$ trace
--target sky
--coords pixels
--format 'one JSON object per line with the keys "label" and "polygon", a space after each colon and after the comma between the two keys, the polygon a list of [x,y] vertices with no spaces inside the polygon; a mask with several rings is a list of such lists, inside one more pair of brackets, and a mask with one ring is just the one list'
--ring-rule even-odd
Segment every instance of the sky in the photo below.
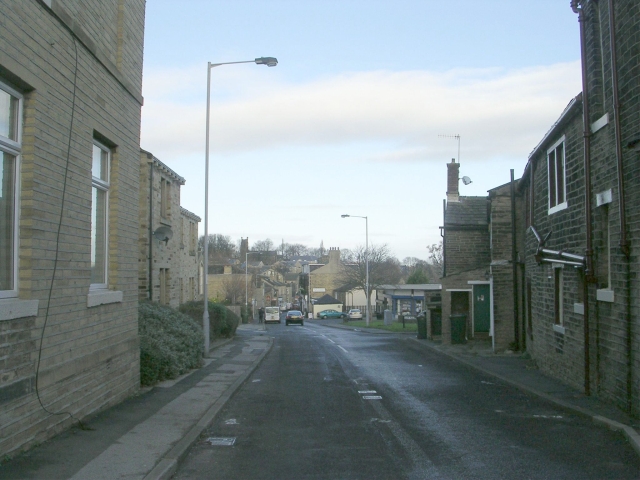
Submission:
{"label": "sky", "polygon": [[[400,261],[406,257],[428,258],[427,246],[439,242],[446,188],[446,164],[454,158],[460,162],[460,176],[470,176],[472,184],[459,186],[461,196],[486,196],[488,190],[510,181],[510,168],[520,178],[529,154],[581,89],[579,26],[568,0],[447,0],[149,0],[146,9],[141,145],[187,180],[181,191],[181,206],[204,219],[207,63],[237,62],[268,55],[279,59],[277,68],[251,63],[219,66],[211,69],[209,211],[209,233],[220,233],[236,240],[249,237],[250,245],[259,240],[351,249],[365,245],[367,222],[369,245],[386,245]],[[342,218],[342,213],[369,218]],[[204,234],[204,220],[198,228]]]}

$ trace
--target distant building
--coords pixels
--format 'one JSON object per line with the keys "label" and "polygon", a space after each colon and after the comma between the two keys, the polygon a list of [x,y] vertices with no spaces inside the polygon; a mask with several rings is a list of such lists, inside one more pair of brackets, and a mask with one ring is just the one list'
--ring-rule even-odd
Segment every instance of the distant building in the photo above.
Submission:
{"label": "distant building", "polygon": [[140,157],[139,230],[139,287],[139,298],[177,307],[182,303],[200,298],[200,268],[198,250],[198,229],[199,217],[180,206],[180,187],[186,183],[184,179],[149,152],[141,150]]}

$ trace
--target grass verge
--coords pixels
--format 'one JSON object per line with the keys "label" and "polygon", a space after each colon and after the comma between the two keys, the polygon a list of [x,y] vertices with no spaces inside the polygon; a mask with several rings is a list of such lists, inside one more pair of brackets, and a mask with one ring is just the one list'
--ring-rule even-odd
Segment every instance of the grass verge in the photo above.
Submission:
{"label": "grass verge", "polygon": [[392,332],[417,332],[417,323],[406,323],[404,329],[402,322],[397,322],[395,321],[389,325],[385,325],[383,320],[372,320],[369,326],[367,327],[365,319],[358,321],[354,321],[344,322],[344,325],[348,325],[350,327],[360,328],[372,328],[386,330]]}

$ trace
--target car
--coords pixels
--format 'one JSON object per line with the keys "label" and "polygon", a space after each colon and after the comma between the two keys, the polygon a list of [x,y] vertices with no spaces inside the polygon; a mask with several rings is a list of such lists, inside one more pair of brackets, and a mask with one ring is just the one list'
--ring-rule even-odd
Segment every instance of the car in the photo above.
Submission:
{"label": "car", "polygon": [[359,309],[350,309],[347,315],[347,316],[350,320],[353,319],[353,320],[357,319],[361,320],[363,318],[362,311]]}
{"label": "car", "polygon": [[270,322],[277,323],[281,323],[279,310],[278,307],[265,307],[264,312],[264,320],[265,324]]}
{"label": "car", "polygon": [[328,309],[322,311],[317,314],[317,317],[322,319],[333,318],[342,318],[342,319],[346,318],[346,314],[332,309]]}
{"label": "car", "polygon": [[302,312],[298,310],[289,310],[286,315],[285,319],[285,323],[288,327],[291,323],[299,323],[300,325],[304,325],[304,316]]}

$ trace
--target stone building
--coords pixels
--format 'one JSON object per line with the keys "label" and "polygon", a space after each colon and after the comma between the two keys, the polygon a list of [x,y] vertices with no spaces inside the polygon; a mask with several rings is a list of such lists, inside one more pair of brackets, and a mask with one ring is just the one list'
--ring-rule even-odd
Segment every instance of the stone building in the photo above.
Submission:
{"label": "stone building", "polygon": [[[483,302],[489,300],[491,292],[483,290],[489,285],[489,268],[491,256],[489,230],[489,200],[485,197],[476,197],[460,196],[458,186],[460,164],[453,161],[447,164],[447,198],[444,203],[444,215],[442,231],[443,241],[443,275],[441,279],[442,291],[442,343],[454,342],[473,337],[476,332],[485,335],[489,334],[489,323],[484,320],[480,324],[474,316],[474,289],[482,288]],[[457,328],[463,321],[463,333]],[[452,319],[454,324],[452,332]]]}
{"label": "stone building", "polygon": [[185,180],[149,152],[140,150],[139,234],[138,242],[139,248],[139,282],[138,287],[140,300],[150,299],[161,304],[176,307],[189,300],[197,300],[200,296],[200,271],[199,258],[197,250],[199,217],[180,206],[180,187],[185,184]]}
{"label": "stone building", "polygon": [[580,19],[583,72],[583,92],[575,98],[529,158],[521,187],[529,229],[519,248],[526,253],[525,321],[527,325],[527,347],[543,371],[587,392],[610,400],[633,415],[640,415],[640,277],[637,248],[640,237],[640,185],[639,181],[640,101],[638,32],[640,28],[640,4],[633,0],[618,0],[614,2],[574,1],[570,4]]}
{"label": "stone building", "polygon": [[141,94],[145,0],[3,1],[0,37],[0,332],[4,342],[0,374],[0,455],[12,454],[43,441],[81,419],[117,403],[139,390],[139,349],[137,311],[137,257],[140,112],[143,101]]}
{"label": "stone building", "polygon": [[518,212],[516,199],[515,181],[489,190],[487,197],[474,197],[460,196],[458,188],[459,164],[453,161],[448,164],[447,199],[444,204],[443,243],[442,309],[442,339],[444,343],[464,341],[473,338],[490,338],[494,352],[517,347],[517,334],[519,321],[517,306],[519,302],[517,292],[513,287],[517,277],[518,260],[514,256],[514,233],[518,225],[514,218]]}
{"label": "stone building", "polygon": [[342,286],[340,279],[343,267],[343,264],[340,259],[340,252],[339,248],[331,248],[328,252],[328,259],[327,263],[318,265],[310,264],[310,274],[309,285],[311,299],[318,299],[326,294],[333,295],[336,289]]}

